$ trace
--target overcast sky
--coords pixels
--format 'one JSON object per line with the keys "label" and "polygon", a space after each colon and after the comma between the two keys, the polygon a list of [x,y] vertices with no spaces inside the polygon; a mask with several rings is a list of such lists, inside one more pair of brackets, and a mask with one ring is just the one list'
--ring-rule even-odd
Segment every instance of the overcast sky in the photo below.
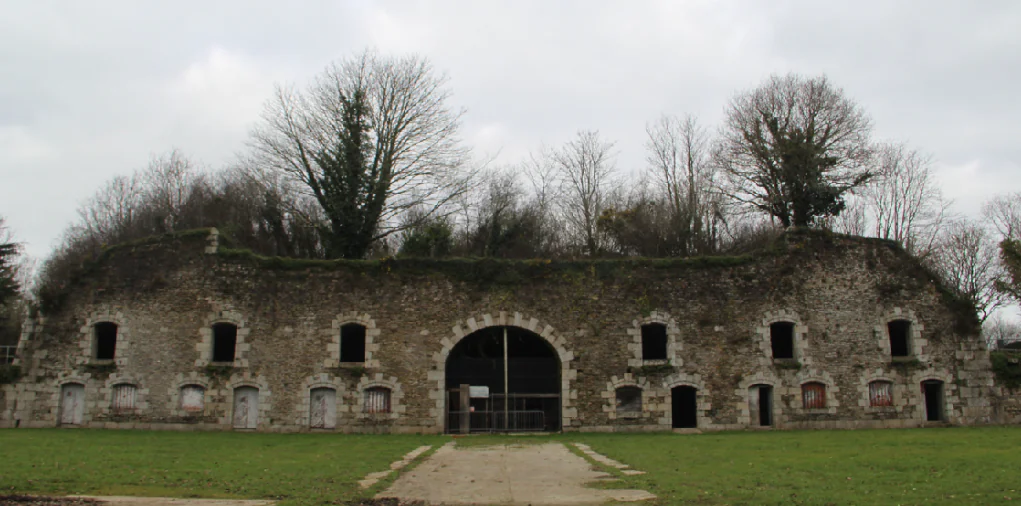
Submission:
{"label": "overcast sky", "polygon": [[0,0],[0,214],[32,256],[45,257],[74,217],[76,208],[110,177],[143,167],[151,155],[176,147],[211,169],[228,164],[242,148],[249,130],[276,83],[303,84],[329,62],[371,47],[390,53],[420,52],[449,76],[455,105],[467,108],[462,136],[480,155],[498,155],[498,161],[512,164],[543,143],[558,146],[581,129],[596,129],[615,142],[621,170],[642,169],[645,125],[662,114],[692,114],[714,127],[731,95],[754,86],[773,73],[825,74],[873,116],[877,138],[903,141],[932,156],[945,192],[956,200],[958,211],[974,214],[988,196],[1021,188],[1021,1],[857,1],[853,2],[785,1],[492,1],[436,2],[307,1],[176,1],[172,2]]}

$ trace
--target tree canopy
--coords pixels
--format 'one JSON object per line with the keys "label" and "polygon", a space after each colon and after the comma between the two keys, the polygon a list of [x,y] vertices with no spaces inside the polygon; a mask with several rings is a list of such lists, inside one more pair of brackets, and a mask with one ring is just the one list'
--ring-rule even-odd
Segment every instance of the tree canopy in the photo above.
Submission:
{"label": "tree canopy", "polygon": [[773,76],[757,88],[737,94],[727,107],[715,158],[728,177],[727,193],[737,201],[751,205],[777,219],[784,227],[813,225],[818,218],[838,215],[845,207],[844,194],[868,181],[873,172],[869,171],[871,122],[863,109],[831,84],[825,76],[807,78],[794,74]]}
{"label": "tree canopy", "polygon": [[252,133],[253,164],[264,170],[282,174],[304,186],[318,204],[327,220],[319,226],[327,257],[364,258],[374,242],[413,224],[399,219],[413,208],[422,221],[435,217],[455,197],[464,191],[465,182],[460,173],[468,153],[457,137],[462,111],[450,108],[445,76],[436,74],[427,59],[417,56],[397,57],[381,56],[368,51],[330,66],[303,92],[281,86],[267,105],[261,122]]}

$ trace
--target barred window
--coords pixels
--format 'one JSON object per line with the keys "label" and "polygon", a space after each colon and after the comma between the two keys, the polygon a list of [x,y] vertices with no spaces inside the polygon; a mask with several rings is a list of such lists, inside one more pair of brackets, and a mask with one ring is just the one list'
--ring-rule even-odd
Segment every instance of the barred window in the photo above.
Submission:
{"label": "barred window", "polygon": [[365,390],[365,413],[391,413],[390,389],[383,387],[372,387]]}
{"label": "barred window", "polygon": [[826,408],[826,393],[824,384],[816,382],[802,384],[803,408],[806,409],[811,409]]}
{"label": "barred window", "polygon": [[892,391],[892,383],[887,381],[874,381],[869,384],[869,401],[871,407],[880,407],[893,406]]}
{"label": "barred window", "polygon": [[204,405],[204,388],[199,385],[187,385],[181,388],[180,396],[181,400],[181,408],[187,412],[199,412],[203,411]]}
{"label": "barred window", "polygon": [[113,394],[112,407],[113,411],[121,413],[133,411],[135,409],[136,395],[137,390],[135,385],[127,384],[120,384],[113,387]]}

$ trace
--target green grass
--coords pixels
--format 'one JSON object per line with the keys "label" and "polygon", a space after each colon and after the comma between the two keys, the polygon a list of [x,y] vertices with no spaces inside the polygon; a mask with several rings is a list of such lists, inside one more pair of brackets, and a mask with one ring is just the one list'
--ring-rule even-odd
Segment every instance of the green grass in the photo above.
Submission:
{"label": "green grass", "polygon": [[663,434],[573,434],[570,439],[585,442],[597,451],[647,473],[636,477],[621,476],[625,487],[649,490],[661,497],[655,504],[821,504],[978,504],[1015,503],[1021,499],[1021,428],[988,427],[982,428],[846,431],[746,432],[687,435]]}
{"label": "green grass", "polygon": [[420,445],[438,446],[449,439],[436,436],[386,435],[290,434],[196,433],[83,430],[20,430],[0,430],[0,493],[120,495],[220,498],[262,498],[281,499],[285,504],[319,504],[368,496],[379,490],[384,483],[363,492],[356,483],[369,473],[389,469],[389,465]]}
{"label": "green grass", "polygon": [[[565,434],[545,436],[475,436],[457,439],[458,446],[523,445],[550,442],[585,442],[597,451],[647,473],[636,477],[620,476],[624,481],[598,486],[647,489],[661,497],[652,504],[991,504],[1021,501],[1021,427],[986,427],[979,428],[849,431],[736,432],[697,435],[657,434]],[[362,492],[356,482],[370,472],[380,471],[412,449],[427,443],[437,447],[450,439],[437,436],[303,434],[299,435],[79,430],[0,430],[0,493],[119,495],[282,499],[285,505],[335,503],[372,495],[387,483]]]}

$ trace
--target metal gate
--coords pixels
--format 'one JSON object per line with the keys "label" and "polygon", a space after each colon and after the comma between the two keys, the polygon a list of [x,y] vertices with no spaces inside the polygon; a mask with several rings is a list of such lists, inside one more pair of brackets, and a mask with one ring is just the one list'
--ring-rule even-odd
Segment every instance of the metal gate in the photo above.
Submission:
{"label": "metal gate", "polygon": [[493,394],[486,397],[470,398],[468,384],[462,387],[449,389],[447,393],[447,404],[446,432],[451,433],[531,432],[555,431],[560,429],[554,424],[558,417],[560,398],[559,394],[510,394],[506,403],[503,394]]}
{"label": "metal gate", "polygon": [[61,387],[60,422],[61,425],[81,425],[83,421],[84,409],[84,385],[78,384],[66,384]]}

